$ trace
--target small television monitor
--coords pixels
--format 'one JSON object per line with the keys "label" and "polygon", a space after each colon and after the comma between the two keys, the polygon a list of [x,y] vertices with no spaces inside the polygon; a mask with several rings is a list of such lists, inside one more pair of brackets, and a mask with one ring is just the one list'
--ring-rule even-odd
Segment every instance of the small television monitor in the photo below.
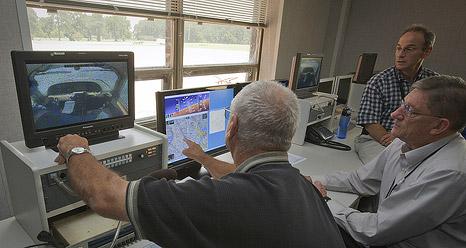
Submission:
{"label": "small television monitor", "polygon": [[308,98],[313,96],[313,92],[317,92],[320,78],[321,68],[322,64],[323,56],[312,54],[304,54],[298,53],[293,59],[289,84],[290,89],[294,91],[299,99],[303,99]]}
{"label": "small television monitor", "polygon": [[182,152],[187,146],[183,139],[186,138],[200,145],[203,150],[208,154],[214,156],[224,153],[228,151],[225,144],[225,134],[226,126],[228,121],[225,117],[225,108],[230,106],[238,86],[246,86],[237,84],[215,86],[185,89],[169,90],[156,92],[157,124],[157,131],[164,133],[168,136],[168,168],[177,169],[200,166],[197,162],[186,157]]}
{"label": "small television monitor", "polygon": [[95,52],[12,51],[11,53],[24,136],[26,146],[30,148],[42,146],[55,149],[59,138],[69,133],[78,134],[87,138],[90,144],[97,143],[119,138],[119,130],[133,127],[135,115],[134,102],[134,56],[132,52]]}
{"label": "small television monitor", "polygon": [[345,106],[348,104],[348,100],[350,95],[351,85],[353,77],[353,75],[344,75],[342,76],[337,76],[336,79],[336,86],[335,84],[334,94],[338,96],[337,101],[337,107],[340,107]]}
{"label": "small television monitor", "polygon": [[377,57],[377,53],[363,53],[363,54],[359,56],[358,62],[355,74],[353,78],[353,79],[356,83],[365,84],[372,77]]}
{"label": "small television monitor", "polygon": [[328,93],[329,94],[333,94],[334,87],[335,77],[332,77],[328,78],[324,78],[320,79],[318,87],[318,92]]}

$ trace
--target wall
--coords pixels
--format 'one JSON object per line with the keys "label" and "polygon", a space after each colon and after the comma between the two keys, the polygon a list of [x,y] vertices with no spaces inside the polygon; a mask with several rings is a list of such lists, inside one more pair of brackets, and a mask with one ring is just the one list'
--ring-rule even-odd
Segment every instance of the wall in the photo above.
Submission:
{"label": "wall", "polygon": [[433,53],[424,61],[424,65],[440,73],[459,76],[466,80],[466,72],[463,65],[466,60],[466,7],[465,1],[452,0],[439,1],[435,0],[381,0],[377,1],[365,0],[334,0],[330,1],[310,0],[270,0],[269,25],[264,36],[264,45],[261,66],[260,79],[289,79],[292,57],[298,52],[324,53],[324,58],[321,77],[326,77],[349,74],[355,71],[359,55],[366,52],[378,53],[378,57],[375,70],[380,71],[394,64],[394,48],[405,27],[414,23],[422,23],[435,32],[437,37]]}
{"label": "wall", "polygon": [[[2,89],[0,92],[0,118],[2,121],[2,125],[0,129],[0,140],[6,140],[10,142],[18,141],[23,139],[19,110],[16,94],[15,84],[10,53],[11,50],[23,50],[20,27],[20,22],[18,16],[17,1],[13,0],[2,0],[2,8],[0,8],[0,15],[2,19],[0,23],[0,53],[0,84]],[[0,154],[0,172],[1,176],[0,187],[0,220],[11,216],[10,207],[8,200],[8,189],[5,178],[3,163]],[[24,0],[22,0],[23,8],[19,11],[25,11]]]}
{"label": "wall", "polygon": [[466,60],[466,14],[466,5],[464,1],[452,0],[439,1],[435,0],[412,0],[408,1],[396,0],[373,1],[367,0],[352,0],[350,10],[343,47],[337,70],[337,74],[346,74],[355,70],[358,56],[365,52],[373,52],[378,53],[378,57],[375,70],[382,70],[394,64],[394,48],[405,27],[414,23],[422,23],[436,33],[437,37],[433,52],[424,62],[425,66],[442,74],[448,74],[458,76],[466,79],[466,70],[464,70],[464,64]]}
{"label": "wall", "polygon": [[269,17],[268,27],[264,35],[264,44],[261,61],[261,66],[260,79],[289,79],[290,75],[292,58],[299,52],[304,53],[309,53],[324,54],[324,38],[326,34],[328,18],[331,2],[327,0],[270,0]]}

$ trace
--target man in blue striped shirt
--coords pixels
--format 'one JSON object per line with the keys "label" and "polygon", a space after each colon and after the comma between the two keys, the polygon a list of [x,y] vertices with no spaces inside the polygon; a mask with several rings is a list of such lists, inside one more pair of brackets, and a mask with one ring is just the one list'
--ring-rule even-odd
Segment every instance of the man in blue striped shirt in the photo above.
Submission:
{"label": "man in blue striped shirt", "polygon": [[407,27],[397,43],[395,50],[395,65],[373,76],[369,81],[364,91],[361,101],[361,105],[358,116],[357,124],[364,127],[362,134],[355,139],[355,149],[360,159],[364,164],[368,162],[378,155],[383,149],[393,141],[395,137],[390,132],[394,121],[389,115],[400,106],[401,102],[408,93],[411,84],[418,80],[440,74],[422,66],[423,60],[431,54],[435,40],[435,34],[424,26],[419,24],[414,24]]}

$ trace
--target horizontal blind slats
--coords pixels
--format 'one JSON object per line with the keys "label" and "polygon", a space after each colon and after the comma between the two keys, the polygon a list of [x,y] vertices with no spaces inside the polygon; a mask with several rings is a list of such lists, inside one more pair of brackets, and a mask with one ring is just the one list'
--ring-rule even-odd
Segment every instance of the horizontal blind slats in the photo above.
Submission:
{"label": "horizontal blind slats", "polygon": [[171,16],[189,19],[204,19],[247,23],[262,26],[266,24],[266,16],[268,0],[112,0],[82,0],[78,1],[70,0],[26,0],[27,6],[35,7],[64,9],[87,10],[92,10],[96,12],[100,10],[104,13],[111,11],[117,13],[120,11],[125,14],[132,13],[139,16],[143,15],[154,16]]}

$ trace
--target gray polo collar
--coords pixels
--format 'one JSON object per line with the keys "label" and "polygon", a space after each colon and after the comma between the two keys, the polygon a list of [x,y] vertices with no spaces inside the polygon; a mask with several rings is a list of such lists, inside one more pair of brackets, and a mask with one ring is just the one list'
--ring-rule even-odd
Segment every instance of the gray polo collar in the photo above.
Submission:
{"label": "gray polo collar", "polygon": [[289,163],[288,158],[288,153],[286,152],[281,152],[277,151],[275,152],[267,152],[256,155],[249,158],[236,168],[234,172],[238,173],[243,173],[248,171],[254,167],[260,164],[268,163],[273,162],[285,163]]}

